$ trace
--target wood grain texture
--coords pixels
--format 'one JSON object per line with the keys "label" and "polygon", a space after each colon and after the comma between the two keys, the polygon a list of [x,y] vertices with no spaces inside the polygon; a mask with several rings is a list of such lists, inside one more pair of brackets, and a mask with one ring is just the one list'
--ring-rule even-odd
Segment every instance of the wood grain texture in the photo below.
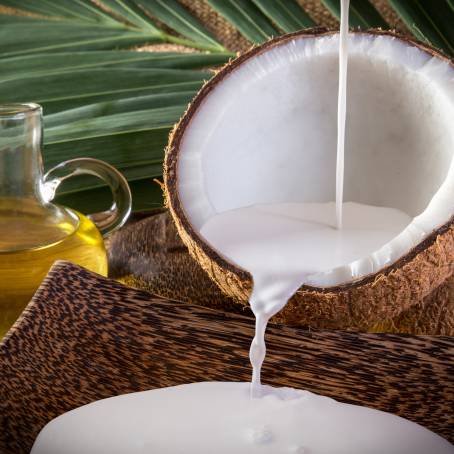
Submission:
{"label": "wood grain texture", "polygon": [[[57,262],[20,319],[0,345],[0,454],[27,454],[39,430],[50,420],[63,412],[98,399],[129,392],[204,380],[250,380],[248,349],[253,333],[253,324],[250,318],[172,302],[95,275],[72,264]],[[422,424],[452,441],[454,421],[454,339],[449,337],[366,334],[329,331],[307,331],[296,328],[274,325],[269,328],[267,336],[268,352],[263,372],[264,381],[269,384],[292,386],[331,396],[345,402],[361,404],[395,413]]]}

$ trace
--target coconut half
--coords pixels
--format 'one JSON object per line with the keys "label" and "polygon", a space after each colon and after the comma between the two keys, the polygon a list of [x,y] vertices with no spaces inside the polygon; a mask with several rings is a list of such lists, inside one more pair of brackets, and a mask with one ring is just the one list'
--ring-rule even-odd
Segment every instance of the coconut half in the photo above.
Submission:
{"label": "coconut half", "polygon": [[[302,286],[277,317],[279,321],[308,326],[362,329],[391,318],[419,302],[451,275],[454,269],[454,235],[452,225],[454,210],[454,129],[451,124],[454,113],[454,66],[450,60],[433,49],[389,32],[350,33],[344,200],[400,209],[414,219],[402,232],[379,250],[348,265],[311,276],[308,285]],[[165,158],[165,177],[167,202],[180,234],[192,254],[224,292],[246,305],[252,286],[250,274],[225,258],[202,237],[199,230],[213,214],[250,205],[289,202],[327,202],[335,199],[336,133],[338,74],[338,33],[314,30],[282,36],[252,50],[230,63],[203,87],[173,132]]]}

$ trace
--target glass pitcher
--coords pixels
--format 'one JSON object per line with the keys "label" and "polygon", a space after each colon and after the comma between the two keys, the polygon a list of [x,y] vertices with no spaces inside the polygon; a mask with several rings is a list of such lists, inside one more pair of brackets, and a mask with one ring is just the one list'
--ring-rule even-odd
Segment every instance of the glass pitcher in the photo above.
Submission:
{"label": "glass pitcher", "polygon": [[[43,175],[41,150],[42,140],[42,109],[38,104],[13,104],[0,106],[0,339],[17,318],[36,290],[56,259],[68,260],[103,275],[107,275],[107,256],[102,237],[123,225],[131,211],[131,194],[126,180],[116,169],[102,161],[86,158],[75,159],[63,162]],[[105,181],[110,187],[114,200],[110,209],[105,212],[85,216],[71,209],[51,203],[59,184],[72,176],[82,174],[93,175]]]}

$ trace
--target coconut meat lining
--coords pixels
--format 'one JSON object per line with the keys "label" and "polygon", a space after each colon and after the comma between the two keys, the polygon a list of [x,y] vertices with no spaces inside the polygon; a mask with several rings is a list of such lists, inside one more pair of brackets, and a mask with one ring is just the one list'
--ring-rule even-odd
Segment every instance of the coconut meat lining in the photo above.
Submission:
{"label": "coconut meat lining", "polygon": [[[178,193],[185,212],[193,227],[198,230],[215,214],[250,205],[292,202],[330,202],[335,198],[336,133],[338,58],[338,34],[315,38],[301,36],[273,47],[251,58],[222,78],[194,113],[182,139],[178,164]],[[446,223],[454,213],[454,168],[451,161],[454,148],[454,129],[451,125],[454,111],[454,70],[449,63],[402,40],[389,36],[354,34],[349,37],[349,59],[344,201],[396,208],[410,215],[413,220],[399,235],[370,255],[343,266],[310,276],[310,284],[322,286],[336,285],[374,273],[399,259],[437,228]]]}

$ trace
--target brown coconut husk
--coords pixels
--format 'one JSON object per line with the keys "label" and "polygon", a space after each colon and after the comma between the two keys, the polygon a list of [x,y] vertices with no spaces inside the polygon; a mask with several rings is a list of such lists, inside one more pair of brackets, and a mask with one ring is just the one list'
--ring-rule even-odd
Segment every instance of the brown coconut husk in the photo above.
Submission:
{"label": "brown coconut husk", "polygon": [[[148,291],[167,298],[190,304],[194,304],[249,316],[253,316],[250,309],[225,295],[191,255],[179,236],[172,218],[167,210],[163,209],[148,214],[143,218],[136,214],[134,221],[112,235],[108,242],[110,276],[130,286]],[[368,328],[368,331],[432,335],[454,335],[454,276],[437,288],[422,301],[414,305],[391,320],[384,320]]]}
{"label": "brown coconut husk", "polygon": [[[453,219],[450,220],[395,263],[372,275],[340,286],[325,288],[318,288],[305,285],[300,288],[281,312],[275,317],[275,321],[296,325],[321,328],[366,330],[386,320],[393,320],[414,306],[422,302],[451,276],[454,270],[454,234]],[[295,38],[326,35],[334,32],[319,28],[293,33],[279,37],[252,49],[227,65],[205,84],[172,132],[165,158],[165,193],[167,204],[174,219],[181,238],[193,256],[225,294],[242,304],[247,306],[252,287],[252,278],[248,272],[231,263],[210,247],[192,226],[186,215],[178,194],[178,169],[179,149],[182,138],[194,114],[204,100],[222,79],[226,77],[247,60],[274,47],[282,45]],[[374,30],[367,33],[391,36],[406,41],[430,54],[453,64],[449,58],[432,48],[391,31]]]}
{"label": "brown coconut husk", "polygon": [[163,297],[182,302],[191,303],[238,313],[244,313],[245,309],[219,290],[217,286],[193,258],[179,236],[172,218],[167,210],[160,209],[151,214],[147,212],[147,218],[132,222],[113,234],[108,243],[109,269],[109,277],[119,280],[127,285],[145,290]]}
{"label": "brown coconut husk", "polygon": [[405,334],[454,336],[454,277],[451,276],[422,301],[415,304],[400,314],[394,320],[386,320],[371,327],[368,331],[375,332],[398,333]]}

